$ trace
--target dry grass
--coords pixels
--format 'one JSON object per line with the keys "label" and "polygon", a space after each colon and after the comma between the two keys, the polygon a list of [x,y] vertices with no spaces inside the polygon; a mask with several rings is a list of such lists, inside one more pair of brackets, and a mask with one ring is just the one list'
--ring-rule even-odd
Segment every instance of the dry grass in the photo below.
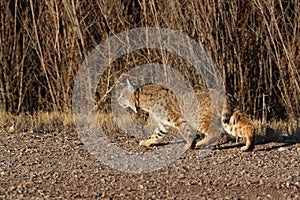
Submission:
{"label": "dry grass", "polygon": [[[80,65],[88,53],[102,41],[120,32],[139,27],[161,27],[180,31],[202,44],[222,74],[227,88],[239,100],[243,110],[253,118],[266,123],[273,121],[277,122],[281,120],[287,125],[289,133],[296,132],[299,126],[300,104],[300,67],[300,36],[300,5],[298,0],[261,0],[234,2],[230,1],[198,0],[186,1],[178,0],[158,1],[152,0],[148,1],[134,0],[119,1],[101,0],[81,1],[77,0],[71,1],[29,0],[28,5],[18,1],[1,1],[0,36],[0,109],[6,111],[1,113],[1,127],[10,127],[13,119],[20,130],[59,127],[63,129],[68,126],[72,127],[71,109],[74,78]],[[139,65],[153,62],[166,64],[173,67],[186,77],[193,86],[201,84],[201,80],[195,75],[193,67],[183,59],[159,49],[153,50],[144,49],[134,52],[129,52],[112,63],[99,81],[99,86],[95,92],[95,99],[100,100],[100,113],[106,109],[111,95],[110,91],[122,74]]]}
{"label": "dry grass", "polygon": [[[75,127],[72,113],[44,112],[37,112],[32,115],[28,114],[13,115],[6,112],[0,112],[0,130],[12,133],[17,132],[24,132],[41,134],[59,132],[57,133],[66,132],[76,132],[76,127]],[[273,142],[294,141],[300,141],[300,127],[292,130],[286,121],[272,121],[267,123],[263,123],[258,120],[253,120],[253,123],[256,128],[256,136],[257,134],[256,142],[259,143]],[[133,137],[124,133],[124,131],[119,126],[111,112],[97,112],[97,119],[99,124],[110,139],[115,140],[118,136],[125,137]],[[146,127],[150,127],[149,131],[154,128],[150,118],[144,113],[140,113],[136,114],[130,111],[130,116],[135,123]],[[176,131],[168,136],[167,140],[172,140],[176,135]],[[296,123],[291,127],[297,127]],[[117,120],[126,120],[121,118],[120,118]],[[124,116],[122,117],[126,118],[129,116]],[[138,137],[136,138],[140,139],[142,138]]]}
{"label": "dry grass", "polygon": [[26,113],[22,113],[18,115],[13,115],[8,112],[2,111],[0,117],[0,125],[1,129],[10,132],[29,132],[42,133],[59,132],[64,131],[66,132],[75,131],[75,125],[74,127],[73,117],[72,113],[68,113],[64,112],[63,113],[53,112],[37,112],[33,114]]}

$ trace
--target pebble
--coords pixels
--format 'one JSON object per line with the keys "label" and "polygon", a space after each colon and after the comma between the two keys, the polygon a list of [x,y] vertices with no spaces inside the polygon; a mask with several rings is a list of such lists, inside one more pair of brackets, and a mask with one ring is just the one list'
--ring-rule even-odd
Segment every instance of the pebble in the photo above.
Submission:
{"label": "pebble", "polygon": [[144,189],[144,186],[143,185],[139,185],[138,186],[140,189]]}
{"label": "pebble", "polygon": [[[174,199],[175,195],[179,199],[184,199],[184,194],[186,199],[202,199],[206,197],[213,199],[245,199],[247,194],[243,198],[240,194],[250,188],[249,192],[253,192],[252,199],[299,199],[300,178],[299,161],[300,146],[296,145],[285,147],[279,147],[283,144],[275,143],[258,145],[258,150],[253,154],[241,153],[235,148],[212,151],[206,159],[200,158],[197,150],[184,153],[184,159],[179,159],[168,167],[151,173],[133,174],[128,174],[116,171],[89,157],[82,156],[88,154],[82,147],[66,141],[59,140],[58,136],[53,136],[59,144],[41,144],[39,139],[32,144],[25,139],[13,143],[3,139],[1,141],[3,145],[0,156],[0,176],[6,184],[0,190],[8,194],[3,199],[10,197],[17,199],[29,197],[29,191],[31,196],[38,195],[50,196],[58,195],[66,199],[71,196],[80,198],[89,197],[107,199],[122,198],[133,198],[138,196],[142,199]],[[51,185],[51,181],[60,181],[65,190],[61,191],[54,191]],[[21,188],[17,187],[19,180],[26,180],[32,178],[39,187],[33,189],[34,185],[21,182]],[[53,137],[47,137],[42,142],[51,142]],[[277,150],[265,151],[278,144]],[[69,154],[64,154],[64,151],[76,148],[76,151],[69,151]],[[90,174],[89,179],[81,178],[85,174]],[[32,145],[27,150],[24,146],[28,144]],[[18,157],[21,151],[22,156]],[[42,170],[46,170],[44,174]],[[74,177],[76,174],[78,179]]]}
{"label": "pebble", "polygon": [[277,150],[280,152],[285,151],[287,149],[285,147],[281,147]]}

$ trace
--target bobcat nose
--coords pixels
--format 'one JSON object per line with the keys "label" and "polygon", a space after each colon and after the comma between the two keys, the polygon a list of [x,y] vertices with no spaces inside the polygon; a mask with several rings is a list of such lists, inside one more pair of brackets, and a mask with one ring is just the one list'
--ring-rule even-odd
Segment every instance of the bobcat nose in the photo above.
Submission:
{"label": "bobcat nose", "polygon": [[125,101],[120,101],[119,104],[121,107],[125,108],[129,107],[129,103],[126,99]]}
{"label": "bobcat nose", "polygon": [[230,120],[231,119],[223,119],[223,123],[226,124],[228,124]]}
{"label": "bobcat nose", "polygon": [[126,108],[126,104],[123,102],[119,102],[119,105],[124,108]]}

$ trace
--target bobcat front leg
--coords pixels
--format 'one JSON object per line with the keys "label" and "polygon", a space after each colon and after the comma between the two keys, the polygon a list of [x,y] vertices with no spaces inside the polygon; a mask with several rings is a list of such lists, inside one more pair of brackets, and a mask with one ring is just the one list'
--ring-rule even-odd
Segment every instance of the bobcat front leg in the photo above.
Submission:
{"label": "bobcat front leg", "polygon": [[145,140],[143,140],[138,144],[141,146],[148,146],[146,147],[152,146],[158,144],[162,143],[161,142],[168,132],[170,128],[166,126],[165,126],[157,121],[155,121],[158,126],[153,132],[154,133],[150,136],[151,137]]}

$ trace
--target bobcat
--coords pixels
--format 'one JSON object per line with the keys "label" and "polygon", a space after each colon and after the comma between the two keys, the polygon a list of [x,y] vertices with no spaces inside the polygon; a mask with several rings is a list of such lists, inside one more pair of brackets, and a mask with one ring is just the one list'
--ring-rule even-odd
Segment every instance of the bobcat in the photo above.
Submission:
{"label": "bobcat", "polygon": [[[171,127],[180,130],[187,143],[186,145],[186,149],[206,147],[215,142],[219,135],[219,128],[221,123],[225,131],[233,136],[246,138],[246,145],[240,149],[243,151],[250,151],[254,149],[254,142],[255,138],[253,126],[249,120],[240,110],[236,109],[234,98],[230,95],[225,95],[225,101],[221,102],[217,100],[217,104],[220,104],[223,108],[221,111],[212,105],[211,97],[218,100],[219,91],[215,90],[210,91],[207,89],[195,89],[195,93],[199,104],[199,121],[195,127],[189,124],[184,118],[181,113],[178,100],[173,92],[160,84],[153,84],[145,85],[136,90],[134,88],[127,79],[127,86],[123,88],[117,100],[120,106],[132,109],[136,114],[138,109],[141,109],[149,113],[149,115],[154,123],[157,125],[151,137],[138,143],[142,146],[151,146],[160,143]],[[197,130],[207,136],[196,143],[197,134]]]}

